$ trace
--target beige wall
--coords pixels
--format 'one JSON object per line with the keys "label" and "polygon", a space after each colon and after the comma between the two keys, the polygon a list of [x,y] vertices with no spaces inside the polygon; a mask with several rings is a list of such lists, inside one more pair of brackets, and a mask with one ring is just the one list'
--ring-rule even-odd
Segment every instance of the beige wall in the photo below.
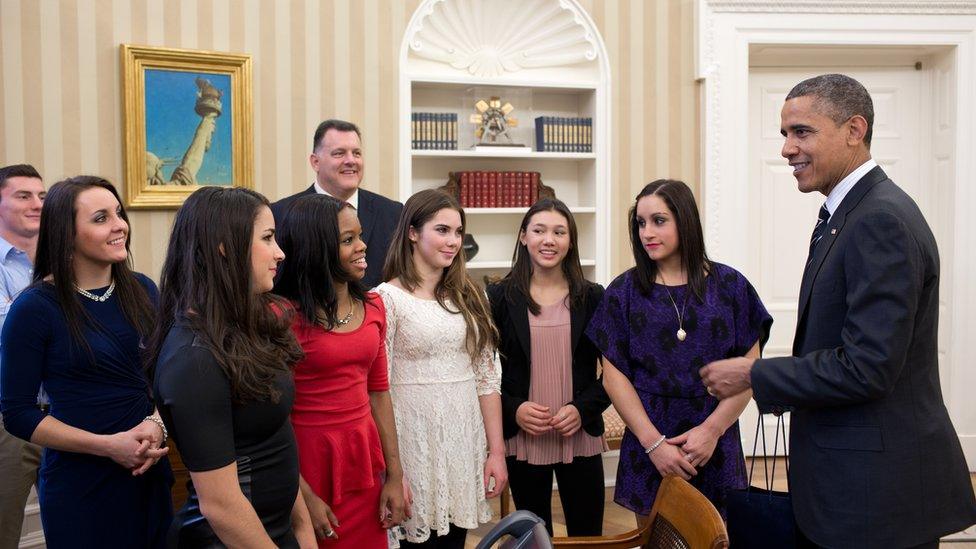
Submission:
{"label": "beige wall", "polygon": [[[253,56],[255,187],[273,200],[302,189],[312,181],[307,162],[312,131],[322,118],[337,117],[357,122],[363,130],[366,158],[365,187],[393,197],[397,190],[397,140],[392,124],[397,110],[397,61],[402,33],[419,0],[0,0],[0,164],[33,163],[49,182],[86,172],[101,175],[122,187],[122,141],[118,44],[127,43],[248,53]],[[633,196],[646,182],[658,177],[683,178],[697,188],[699,168],[697,85],[693,78],[693,0],[580,0],[602,33],[609,53],[613,80],[613,183],[613,274],[631,265],[623,218]],[[136,267],[156,279],[162,263],[173,211],[132,212],[132,246]]]}

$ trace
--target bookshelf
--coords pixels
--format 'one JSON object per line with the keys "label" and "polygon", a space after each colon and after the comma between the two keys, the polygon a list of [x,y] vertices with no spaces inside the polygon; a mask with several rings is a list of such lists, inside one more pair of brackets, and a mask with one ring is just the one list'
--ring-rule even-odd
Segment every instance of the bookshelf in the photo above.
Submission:
{"label": "bookshelf", "polygon": [[[542,0],[526,4],[517,0],[426,0],[417,8],[408,26],[400,49],[399,162],[399,194],[402,202],[419,190],[439,187],[447,183],[449,171],[511,171],[540,172],[543,183],[553,188],[557,197],[569,206],[578,224],[580,253],[587,278],[605,284],[609,278],[609,164],[610,78],[606,49],[590,17],[575,0]],[[528,207],[466,208],[468,231],[478,241],[479,254],[467,264],[475,278],[508,272],[519,224]],[[516,107],[508,116],[517,119],[517,125],[508,129],[514,141],[530,148],[474,150],[476,124],[468,122],[478,100],[496,97]],[[592,119],[592,152],[537,152],[535,120],[539,116]],[[436,113],[457,119],[457,149],[412,149],[412,116],[416,113]]]}

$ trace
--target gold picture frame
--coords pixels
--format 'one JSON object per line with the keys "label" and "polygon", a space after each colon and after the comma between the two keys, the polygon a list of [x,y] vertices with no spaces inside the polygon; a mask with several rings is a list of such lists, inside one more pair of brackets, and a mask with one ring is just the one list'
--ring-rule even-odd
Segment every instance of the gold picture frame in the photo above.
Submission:
{"label": "gold picture frame", "polygon": [[127,209],[176,209],[194,191],[204,185],[217,185],[253,188],[252,60],[251,55],[122,44],[120,48],[122,77],[125,198]]}

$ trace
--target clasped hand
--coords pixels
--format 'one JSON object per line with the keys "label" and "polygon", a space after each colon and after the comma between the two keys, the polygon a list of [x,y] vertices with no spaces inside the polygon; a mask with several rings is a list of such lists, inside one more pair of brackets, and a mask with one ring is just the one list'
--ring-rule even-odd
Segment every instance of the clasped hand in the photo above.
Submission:
{"label": "clasped hand", "polygon": [[158,425],[149,421],[143,421],[130,430],[108,435],[107,456],[117,463],[130,470],[134,476],[144,473],[168,453],[168,448],[163,446],[162,431]]}
{"label": "clasped hand", "polygon": [[694,427],[683,433],[671,438],[650,453],[650,459],[662,477],[672,473],[686,480],[696,475],[699,468],[707,464],[714,452],[720,435],[706,425],[702,424]]}
{"label": "clasped hand", "polygon": [[538,435],[555,430],[565,437],[571,436],[577,432],[581,426],[581,417],[577,408],[571,404],[564,405],[554,414],[550,414],[550,407],[541,405],[527,400],[519,406],[516,412],[516,423],[526,432],[531,435]]}

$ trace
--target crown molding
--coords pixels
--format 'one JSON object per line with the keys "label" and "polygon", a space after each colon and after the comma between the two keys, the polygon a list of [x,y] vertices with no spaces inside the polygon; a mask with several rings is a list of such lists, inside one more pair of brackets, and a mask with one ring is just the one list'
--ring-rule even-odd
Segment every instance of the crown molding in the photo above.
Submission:
{"label": "crown molding", "polygon": [[927,15],[976,15],[976,2],[969,0],[926,1],[912,0],[815,0],[778,1],[770,0],[705,0],[709,8],[716,13],[811,13],[834,14],[904,14]]}

